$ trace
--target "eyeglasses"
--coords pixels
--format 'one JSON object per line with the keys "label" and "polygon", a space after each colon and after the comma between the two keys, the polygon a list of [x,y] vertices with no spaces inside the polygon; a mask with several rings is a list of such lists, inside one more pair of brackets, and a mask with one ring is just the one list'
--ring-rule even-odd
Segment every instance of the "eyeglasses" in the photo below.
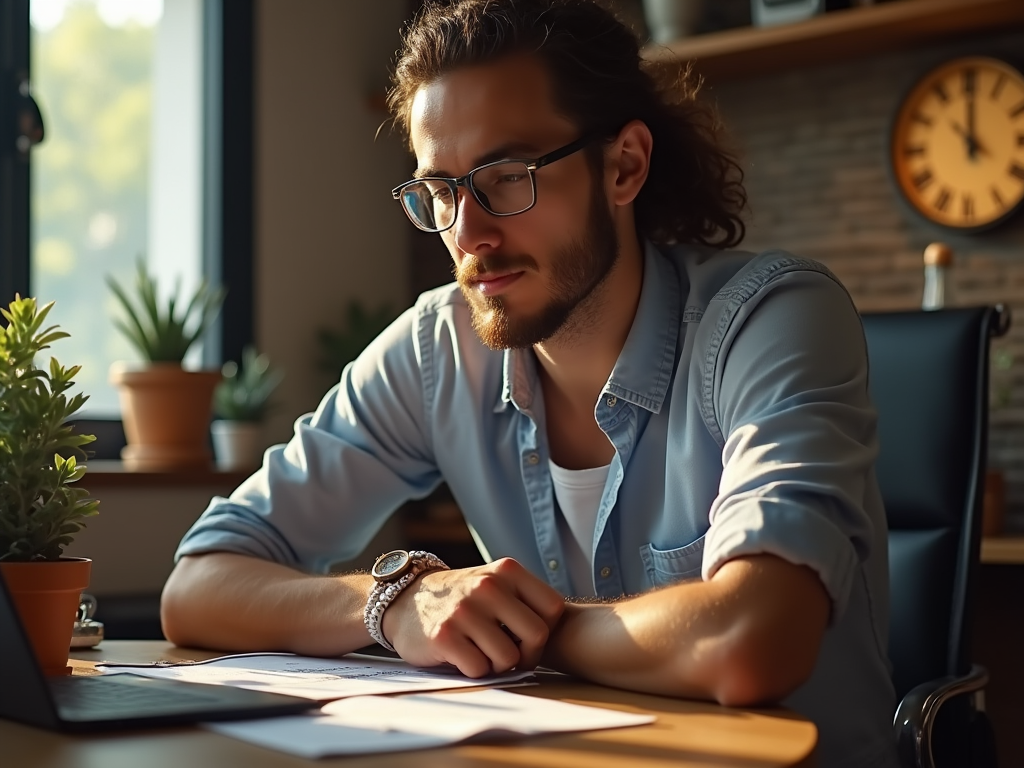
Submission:
{"label": "eyeglasses", "polygon": [[505,159],[485,164],[460,177],[426,177],[409,181],[392,190],[393,198],[400,201],[407,216],[417,228],[427,232],[442,232],[452,227],[458,214],[459,201],[458,186],[466,187],[484,209],[495,216],[511,216],[526,212],[534,206],[536,201],[536,183],[534,175],[536,170],[579,151],[594,140],[594,136],[586,136],[534,160],[522,159]]}

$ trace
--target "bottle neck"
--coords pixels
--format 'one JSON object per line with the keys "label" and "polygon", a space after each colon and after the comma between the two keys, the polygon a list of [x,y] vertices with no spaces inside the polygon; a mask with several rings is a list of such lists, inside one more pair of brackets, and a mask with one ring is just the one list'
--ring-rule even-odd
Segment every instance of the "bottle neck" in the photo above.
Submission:
{"label": "bottle neck", "polygon": [[922,300],[922,310],[938,310],[950,305],[949,281],[946,267],[942,265],[925,265],[924,270],[924,288]]}

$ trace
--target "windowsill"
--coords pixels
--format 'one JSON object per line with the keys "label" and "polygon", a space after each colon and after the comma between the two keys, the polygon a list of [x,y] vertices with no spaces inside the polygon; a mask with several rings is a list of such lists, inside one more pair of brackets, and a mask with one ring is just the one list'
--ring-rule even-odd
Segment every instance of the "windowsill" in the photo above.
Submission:
{"label": "windowsill", "polygon": [[997,536],[983,537],[981,547],[981,562],[985,564],[1024,564],[1024,536],[1019,533],[1008,533]]}
{"label": "windowsill", "polygon": [[91,490],[95,488],[145,488],[168,487],[237,486],[252,474],[254,470],[220,470],[212,465],[208,468],[198,469],[187,469],[161,472],[151,471],[135,471],[126,469],[121,461],[93,460],[86,462],[87,472],[81,481],[83,486]]}

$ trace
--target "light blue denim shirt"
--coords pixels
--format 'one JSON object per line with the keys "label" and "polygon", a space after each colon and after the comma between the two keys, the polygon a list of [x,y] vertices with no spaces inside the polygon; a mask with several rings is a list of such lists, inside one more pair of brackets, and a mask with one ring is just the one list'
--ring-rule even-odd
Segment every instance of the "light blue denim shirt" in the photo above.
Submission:
{"label": "light blue denim shirt", "polygon": [[[896,706],[887,663],[888,590],[886,523],[872,464],[877,453],[876,415],[868,396],[865,341],[858,315],[846,290],[823,265],[776,251],[761,254],[647,246],[641,300],[628,338],[595,408],[595,418],[615,448],[593,538],[593,576],[596,595],[613,598],[688,579],[710,579],[724,562],[739,556],[768,552],[816,571],[832,600],[831,617],[812,678],[783,703],[813,719],[819,727],[818,763],[824,766],[895,766],[891,723]],[[359,554],[397,506],[447,482],[486,560],[512,556],[565,595],[573,594],[561,542],[548,460],[544,407],[533,351],[489,351],[471,329],[469,309],[456,285],[426,293],[350,365],[314,413],[298,419],[291,442],[268,450],[262,468],[227,498],[216,498],[180,544],[178,556],[220,550],[245,553],[316,573]]]}

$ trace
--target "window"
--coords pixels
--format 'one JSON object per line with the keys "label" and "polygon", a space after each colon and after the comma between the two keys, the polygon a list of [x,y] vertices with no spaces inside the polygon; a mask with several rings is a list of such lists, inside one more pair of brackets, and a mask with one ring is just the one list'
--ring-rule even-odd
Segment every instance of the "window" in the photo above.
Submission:
{"label": "window", "polygon": [[[119,415],[117,393],[106,377],[112,362],[138,358],[110,321],[119,313],[104,283],[107,275],[129,285],[138,258],[148,262],[167,290],[180,269],[186,291],[196,285],[201,267],[200,211],[201,207],[201,87],[198,42],[200,15],[187,13],[195,3],[182,0],[167,4],[167,12],[184,18],[164,18],[164,3],[154,0],[30,0],[32,89],[44,113],[47,137],[32,153],[30,285],[40,300],[57,302],[49,318],[73,334],[59,345],[60,358],[83,365],[77,382],[91,397],[82,415],[107,417]],[[173,43],[181,50],[176,67],[167,54]]]}
{"label": "window", "polygon": [[[46,138],[28,153],[19,152],[15,138],[0,136],[0,300],[5,306],[16,292],[58,302],[51,317],[73,335],[54,351],[62,361],[84,364],[78,383],[90,395],[89,418],[120,418],[116,394],[107,382],[108,365],[116,359],[139,359],[112,325],[117,309],[104,282],[107,275],[130,283],[136,260],[143,257],[168,293],[179,276],[186,292],[204,277],[229,289],[220,325],[204,347],[202,364],[215,367],[222,359],[237,358],[252,335],[252,6],[249,0],[0,0],[0,91],[10,83],[30,83],[46,127]],[[13,125],[19,104],[16,93],[0,92],[0,126]]]}

